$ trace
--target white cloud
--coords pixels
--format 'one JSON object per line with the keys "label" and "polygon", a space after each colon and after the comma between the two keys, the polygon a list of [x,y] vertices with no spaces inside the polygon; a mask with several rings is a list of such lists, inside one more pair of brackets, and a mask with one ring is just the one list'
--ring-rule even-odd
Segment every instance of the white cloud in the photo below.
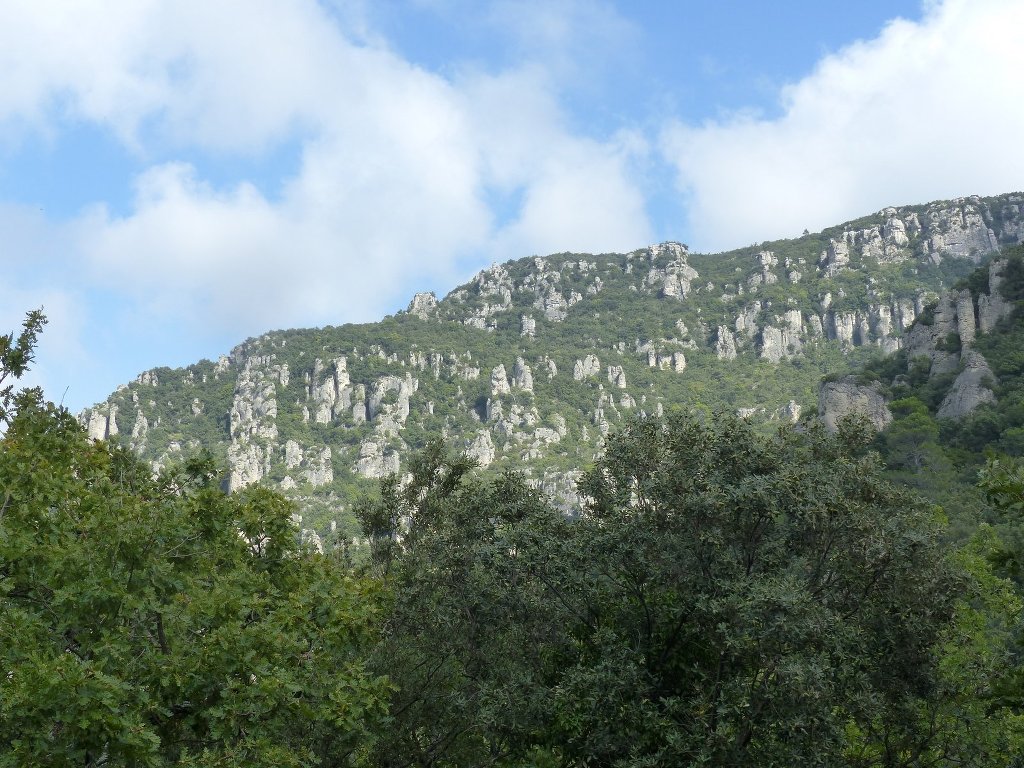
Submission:
{"label": "white cloud", "polygon": [[818,229],[892,204],[913,203],[968,194],[992,194],[1020,189],[1024,178],[1024,155],[1019,150],[1024,120],[1024,102],[1012,86],[1024,69],[1024,47],[1019,44],[1019,32],[1024,26],[1024,6],[1017,0],[949,0],[928,5],[921,22],[893,21],[873,40],[857,42],[822,60],[812,74],[782,91],[783,115],[770,121],[746,115],[697,127],[674,123],[663,134],[662,150],[676,167],[693,246],[707,251],[735,247],[770,238],[796,236],[805,228]]}
{"label": "white cloud", "polygon": [[[15,0],[0,11],[0,135],[29,128],[60,134],[85,120],[118,137],[138,157],[252,155],[297,142],[300,165],[273,191],[245,182],[218,186],[204,176],[202,160],[156,162],[137,177],[130,211],[114,213],[101,200],[59,228],[68,234],[68,288],[94,307],[92,322],[130,322],[136,330],[161,326],[209,336],[256,333],[276,327],[375,319],[420,288],[452,285],[467,264],[555,251],[636,247],[650,238],[642,194],[630,177],[637,144],[617,135],[602,141],[576,135],[559,106],[559,74],[552,64],[525,64],[495,74],[463,69],[450,79],[413,66],[364,28],[365,13],[334,14],[316,1],[103,0],[95,3]],[[559,11],[608,43],[616,24],[607,7],[570,2]],[[560,46],[572,43],[573,29],[551,11],[544,22]],[[522,200],[522,210],[498,212],[492,208],[494,196]]]}

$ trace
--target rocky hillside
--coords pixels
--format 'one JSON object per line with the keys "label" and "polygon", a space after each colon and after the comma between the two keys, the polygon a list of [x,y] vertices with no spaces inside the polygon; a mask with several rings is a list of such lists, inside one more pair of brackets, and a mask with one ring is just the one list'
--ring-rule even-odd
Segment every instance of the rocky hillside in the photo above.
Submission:
{"label": "rocky hillside", "polygon": [[[678,407],[725,408],[768,420],[794,420],[817,407],[817,386],[822,376],[873,356],[902,349],[927,354],[936,369],[964,367],[962,393],[986,376],[980,362],[970,356],[972,328],[986,329],[1007,311],[994,289],[985,301],[952,293],[933,310],[927,308],[998,247],[1024,242],[1023,194],[895,208],[794,240],[768,242],[721,254],[693,254],[681,243],[663,243],[624,254],[560,254],[492,266],[439,301],[431,294],[416,294],[406,311],[371,324],[271,332],[246,341],[215,362],[202,361],[183,369],[158,368],[144,373],[80,416],[94,438],[120,438],[157,467],[203,445],[224,461],[229,489],[263,481],[301,500],[310,536],[351,536],[356,532],[347,511],[353,495],[380,476],[402,471],[409,452],[436,435],[464,448],[485,467],[519,469],[558,498],[572,496],[576,470],[591,461],[607,431],[628,414]],[[961,342],[956,351],[943,346],[955,330]],[[947,408],[963,410],[965,402],[953,400]],[[972,301],[971,326],[965,301]]]}
{"label": "rocky hillside", "polygon": [[[1005,252],[1010,258],[995,258],[960,285],[944,292],[921,312],[902,339],[899,353],[860,372],[824,382],[819,392],[819,413],[828,426],[834,427],[841,418],[852,413],[864,414],[881,431],[894,420],[887,401],[912,395],[915,384],[925,384],[942,394],[931,409],[936,419],[962,421],[982,405],[995,403],[997,379],[982,349],[991,348],[993,339],[1011,330],[1007,322],[1012,316],[1017,302],[1007,297],[1004,284],[1011,267],[1020,270],[1021,255],[1016,247]],[[888,382],[886,374],[895,373]]]}

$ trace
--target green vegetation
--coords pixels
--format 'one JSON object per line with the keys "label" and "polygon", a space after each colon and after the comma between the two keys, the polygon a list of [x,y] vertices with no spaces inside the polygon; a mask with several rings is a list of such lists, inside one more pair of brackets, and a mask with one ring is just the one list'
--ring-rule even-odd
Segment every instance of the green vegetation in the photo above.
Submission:
{"label": "green vegetation", "polygon": [[467,462],[433,445],[415,462],[411,484],[386,483],[380,498],[364,505],[361,519],[373,540],[373,568],[394,598],[374,668],[396,684],[390,739],[378,741],[374,758],[379,765],[947,765],[1004,765],[1023,745],[1017,709],[994,693],[1004,676],[1021,604],[1011,587],[993,573],[980,543],[956,552],[943,545],[941,520],[928,506],[886,480],[866,447],[869,436],[852,424],[836,439],[816,430],[763,436],[743,420],[679,416],[633,422],[609,443],[608,452],[580,484],[590,500],[575,521],[558,513],[513,473],[488,482],[474,477]]}
{"label": "green vegetation", "polygon": [[[290,502],[261,487],[230,497],[220,492],[211,461],[202,458],[169,469],[156,479],[128,451],[103,443],[91,444],[73,417],[29,391],[13,399],[0,457],[0,766],[302,766],[349,764],[370,746],[386,715],[388,682],[366,670],[365,658],[378,630],[379,589],[375,584],[297,546]],[[15,373],[27,359],[40,317],[31,314],[20,344],[0,350],[3,374]]]}
{"label": "green vegetation", "polygon": [[[360,504],[359,517],[372,544],[358,565],[339,548],[329,557],[299,547],[291,502],[259,486],[226,496],[208,455],[167,467],[158,477],[116,444],[89,441],[74,419],[33,392],[7,391],[4,402],[7,425],[0,450],[0,766],[677,766],[1006,766],[1024,750],[1020,569],[1024,472],[1017,463],[989,462],[981,486],[1000,517],[951,547],[943,513],[887,479],[864,427],[847,421],[836,437],[815,428],[765,431],[733,416],[681,412],[627,421],[580,483],[584,506],[567,516],[517,474],[481,475],[467,459],[432,441],[410,461],[411,479],[390,478]],[[895,405],[905,429],[891,438],[911,470],[924,468],[935,438],[923,403],[910,397]],[[0,374],[24,369],[43,318],[31,314],[19,342],[0,348]]]}

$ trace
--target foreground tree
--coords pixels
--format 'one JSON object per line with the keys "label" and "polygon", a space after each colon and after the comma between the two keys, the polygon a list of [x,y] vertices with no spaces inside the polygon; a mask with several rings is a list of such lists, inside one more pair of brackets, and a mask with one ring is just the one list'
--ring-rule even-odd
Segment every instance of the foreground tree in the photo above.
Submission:
{"label": "foreground tree", "polygon": [[[416,465],[412,484],[386,486],[381,501],[364,508],[364,523],[373,537],[377,567],[395,597],[379,662],[397,684],[393,737],[376,757],[384,765],[538,764],[608,766],[663,765],[1005,765],[1017,744],[1013,716],[989,705],[990,682],[1006,657],[1005,626],[1016,604],[978,558],[944,551],[938,540],[941,523],[933,511],[884,480],[865,433],[852,427],[837,437],[815,430],[764,437],[740,419],[683,416],[635,421],[609,441],[605,455],[579,484],[586,502],[575,521],[556,511],[515,475],[488,484],[472,477],[467,462],[433,447]],[[991,618],[997,613],[1005,619],[995,632]]]}
{"label": "foreground tree", "polygon": [[127,452],[103,443],[91,443],[72,416],[30,392],[20,395],[0,448],[0,745],[0,766],[166,766],[298,766],[351,764],[359,760],[386,714],[387,681],[366,671],[362,660],[375,639],[376,589],[370,582],[352,577],[328,559],[300,551],[290,519],[292,508],[282,497],[260,488],[226,497],[208,458],[195,460],[156,479]]}

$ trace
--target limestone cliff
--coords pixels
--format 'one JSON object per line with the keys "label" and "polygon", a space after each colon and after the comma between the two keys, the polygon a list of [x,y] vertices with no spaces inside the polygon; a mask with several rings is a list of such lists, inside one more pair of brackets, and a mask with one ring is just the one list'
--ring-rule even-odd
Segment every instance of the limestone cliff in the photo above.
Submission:
{"label": "limestone cliff", "polygon": [[[1020,194],[893,208],[798,239],[763,243],[721,254],[696,254],[678,241],[655,244],[626,253],[554,254],[491,265],[441,299],[427,292],[414,295],[406,310],[372,324],[270,332],[239,345],[227,355],[180,369],[160,368],[142,374],[81,417],[95,439],[121,439],[158,468],[202,445],[223,461],[230,490],[258,481],[285,490],[311,509],[326,499],[347,500],[382,476],[406,473],[410,452],[437,436],[466,451],[489,471],[522,470],[536,486],[571,499],[570,479],[600,451],[604,436],[632,414],[657,414],[674,407],[722,408],[766,420],[794,420],[813,408],[821,374],[882,352],[927,357],[929,367],[956,380],[942,412],[955,418],[990,396],[984,361],[970,355],[972,340],[992,329],[1013,308],[999,293],[999,261],[992,263],[988,290],[976,296],[948,290],[996,246],[1024,240]],[[870,393],[844,385],[823,398],[823,414],[838,413],[862,402],[878,423],[884,422],[884,409]],[[310,510],[303,525],[320,525]]]}

